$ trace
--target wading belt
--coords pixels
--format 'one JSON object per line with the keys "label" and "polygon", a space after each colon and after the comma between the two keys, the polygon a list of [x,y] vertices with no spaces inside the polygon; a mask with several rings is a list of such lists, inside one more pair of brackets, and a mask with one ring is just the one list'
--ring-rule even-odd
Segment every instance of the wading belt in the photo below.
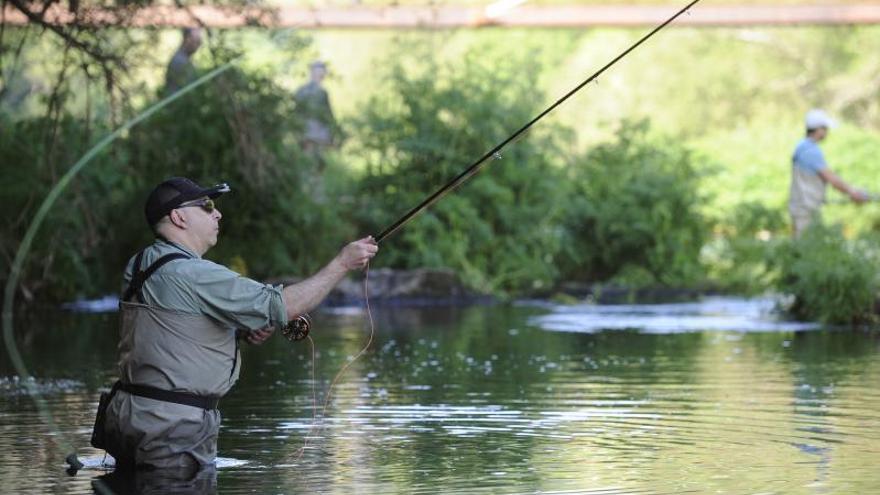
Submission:
{"label": "wading belt", "polygon": [[[118,381],[114,385],[111,394],[118,390],[122,390],[130,394],[161,401],[175,403],[210,410],[217,409],[220,397],[214,396],[202,396],[184,392],[170,391],[144,385],[128,384]],[[163,256],[157,260],[145,270],[141,270],[143,250],[137,256],[134,262],[134,272],[129,286],[123,296],[123,301],[130,301],[133,296],[137,296],[139,302],[144,303],[142,292],[143,285],[149,277],[165,264],[176,259],[188,259],[192,257],[183,253],[173,253]]]}
{"label": "wading belt", "polygon": [[122,390],[130,394],[151,399],[196,407],[208,410],[213,410],[217,409],[219,403],[220,397],[214,396],[204,396],[183,392],[170,391],[144,385],[128,384],[118,382],[114,385],[114,389]]}

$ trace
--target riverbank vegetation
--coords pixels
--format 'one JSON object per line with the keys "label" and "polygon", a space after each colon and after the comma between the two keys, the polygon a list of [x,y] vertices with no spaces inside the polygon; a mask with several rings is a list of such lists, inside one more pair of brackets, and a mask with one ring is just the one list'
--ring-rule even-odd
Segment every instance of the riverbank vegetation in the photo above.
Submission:
{"label": "riverbank vegetation", "polygon": [[[827,205],[826,224],[798,242],[790,241],[786,207],[790,150],[802,134],[801,115],[810,107],[821,106],[845,119],[824,147],[834,169],[853,183],[877,191],[875,156],[880,156],[880,109],[875,88],[863,81],[880,73],[880,64],[858,50],[880,39],[880,28],[670,30],[634,54],[503,151],[483,171],[387,240],[375,266],[452,268],[474,289],[508,297],[550,292],[566,281],[634,287],[699,287],[746,293],[776,291],[796,296],[792,310],[798,317],[840,323],[869,321],[877,291],[877,206]],[[200,67],[214,66],[240,52],[253,53],[216,81],[182,99],[134,129],[98,156],[63,195],[40,231],[21,278],[22,299],[67,300],[116,292],[123,262],[150,238],[141,211],[150,186],[171,175],[186,175],[204,183],[228,181],[235,191],[219,203],[224,215],[221,242],[208,256],[256,278],[308,273],[321,265],[348,238],[380,231],[642,34],[636,30],[439,32],[427,34],[371,32],[265,33],[244,30],[218,33],[195,60]],[[127,76],[102,85],[99,73],[72,63],[61,44],[30,31],[9,29],[2,43],[23,48],[4,51],[0,148],[1,263],[3,278],[37,206],[61,174],[104,134],[160,97],[163,65],[174,49],[176,33],[130,33],[125,42],[148,41],[161,48],[128,63]],[[300,147],[303,124],[292,96],[309,60],[319,56],[330,61],[328,88],[347,139],[318,158]]]}

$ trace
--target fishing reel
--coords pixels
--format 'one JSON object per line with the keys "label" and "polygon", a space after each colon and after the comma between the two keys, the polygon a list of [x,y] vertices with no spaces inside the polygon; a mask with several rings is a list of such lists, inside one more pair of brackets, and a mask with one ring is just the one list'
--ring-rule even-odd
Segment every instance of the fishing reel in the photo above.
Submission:
{"label": "fishing reel", "polygon": [[308,336],[312,321],[310,317],[306,312],[289,321],[282,329],[282,335],[291,342],[303,340]]}

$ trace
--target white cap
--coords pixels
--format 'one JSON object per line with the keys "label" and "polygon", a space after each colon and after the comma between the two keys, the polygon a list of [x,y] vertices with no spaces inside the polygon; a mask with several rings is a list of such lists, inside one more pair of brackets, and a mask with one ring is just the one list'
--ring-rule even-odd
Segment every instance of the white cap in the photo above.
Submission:
{"label": "white cap", "polygon": [[837,125],[836,121],[829,117],[824,111],[817,109],[813,109],[806,114],[805,121],[806,128],[810,130],[822,128],[835,128]]}

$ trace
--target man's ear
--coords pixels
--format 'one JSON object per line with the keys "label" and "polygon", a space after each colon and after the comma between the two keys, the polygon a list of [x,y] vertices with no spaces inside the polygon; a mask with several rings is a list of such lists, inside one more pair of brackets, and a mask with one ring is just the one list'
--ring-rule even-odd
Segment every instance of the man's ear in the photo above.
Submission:
{"label": "man's ear", "polygon": [[179,228],[184,229],[186,228],[186,220],[183,214],[179,210],[175,209],[169,213],[169,218],[173,224]]}

